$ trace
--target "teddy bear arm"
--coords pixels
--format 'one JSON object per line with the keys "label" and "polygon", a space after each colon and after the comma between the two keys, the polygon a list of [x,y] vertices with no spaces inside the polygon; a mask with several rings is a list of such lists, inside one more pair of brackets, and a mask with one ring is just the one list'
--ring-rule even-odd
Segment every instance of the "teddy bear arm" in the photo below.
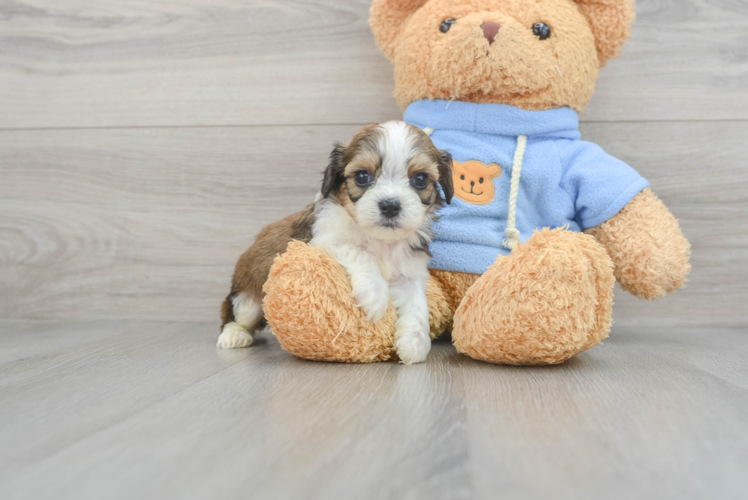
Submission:
{"label": "teddy bear arm", "polygon": [[660,297],[683,286],[691,269],[690,260],[690,245],[680,229],[678,222],[669,210],[653,191],[647,188],[637,195],[615,216],[605,223],[585,231],[594,237],[608,252],[614,264],[614,274],[621,288],[640,298],[653,299]]}

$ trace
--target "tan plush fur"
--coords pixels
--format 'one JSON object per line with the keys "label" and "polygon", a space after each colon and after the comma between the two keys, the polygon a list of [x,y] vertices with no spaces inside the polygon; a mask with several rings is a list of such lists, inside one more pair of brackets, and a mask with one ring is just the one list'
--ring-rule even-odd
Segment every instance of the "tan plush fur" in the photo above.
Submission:
{"label": "tan plush fur", "polygon": [[[286,252],[276,258],[264,288],[263,309],[273,332],[285,350],[304,359],[358,363],[367,363],[395,359],[394,338],[396,317],[392,306],[383,320],[376,324],[369,321],[350,295],[351,287],[344,268],[324,251],[301,242],[297,241],[289,244]],[[475,275],[432,271],[453,287],[442,287],[442,283],[432,278],[427,283],[427,294],[429,301],[431,334],[432,338],[446,331],[450,325],[456,308],[470,283],[480,276]]]}
{"label": "tan plush fur", "polygon": [[301,242],[291,242],[284,254],[276,258],[264,287],[263,309],[273,332],[285,350],[304,359],[358,363],[382,361],[395,357],[394,338],[396,316],[392,304],[383,319],[375,324],[365,319],[365,315],[351,296],[351,286],[344,268],[325,252]]}
{"label": "tan plush fur", "polygon": [[[325,252],[297,240],[289,244],[286,252],[276,258],[264,287],[263,309],[273,332],[285,350],[303,359],[357,363],[367,363],[397,359],[394,346],[395,312],[392,306],[383,320],[375,324],[367,320],[350,295],[351,287],[344,268]],[[467,290],[478,279],[479,275],[432,270],[426,292],[429,304],[431,334],[432,338],[450,329],[455,312]]]}
{"label": "tan plush fur", "polygon": [[[609,221],[582,234],[559,229],[541,229],[506,257],[499,257],[483,276],[432,270],[427,289],[432,337],[450,329],[457,350],[479,360],[518,365],[560,363],[606,339],[611,326],[612,286],[616,278],[624,289],[643,298],[656,298],[683,285],[690,270],[689,245],[672,214],[651,190],[645,190]],[[395,67],[395,95],[402,108],[416,100],[439,98],[511,105],[531,111],[567,106],[581,112],[590,100],[600,67],[617,54],[629,35],[634,15],[634,0],[373,0],[370,23],[378,43]],[[265,288],[265,314],[284,348],[300,357],[349,362],[383,361],[394,357],[394,315],[393,310],[376,326],[366,321],[350,297],[350,288],[343,268],[321,251],[299,243],[291,243],[288,252],[276,260]],[[501,24],[499,34],[487,53],[480,25],[484,20]],[[551,27],[552,37],[542,41],[531,32],[536,21]],[[448,17],[456,21],[445,34],[438,27]]]}
{"label": "tan plush fur", "polygon": [[448,330],[452,331],[453,318],[456,311],[465,295],[470,288],[481,276],[474,274],[437,270],[431,269],[429,284],[433,292],[434,296],[443,297],[444,303],[444,307],[435,308],[431,304],[435,301],[429,293],[429,289],[427,289],[427,294],[432,321],[432,330],[438,325],[438,328],[432,331],[432,336],[437,336]]}
{"label": "tan plush fur", "polygon": [[476,359],[497,363],[525,365],[530,364],[554,364],[563,362],[573,355],[595,345],[608,336],[611,320],[613,273],[612,263],[606,251],[590,236],[561,229],[537,231],[526,243],[520,245],[507,257],[499,258],[467,292],[454,316],[453,341],[458,350]]}
{"label": "tan plush fur", "polygon": [[658,298],[683,286],[690,271],[690,245],[680,230],[678,222],[667,208],[650,189],[646,189],[637,196],[613,218],[597,227],[586,231],[606,248],[615,265],[615,276],[621,288],[641,298],[650,299]]}
{"label": "tan plush fur", "polygon": [[[375,0],[372,5],[370,23],[378,42],[395,66],[395,97],[403,109],[413,101],[425,98],[457,99],[471,102],[508,104],[536,111],[567,105],[581,112],[593,93],[598,70],[609,58],[615,56],[624,42],[630,35],[630,26],[634,16],[633,0],[456,0],[405,1],[399,0]],[[484,20],[501,23],[500,34],[487,57],[482,31],[478,28]],[[530,29],[537,21],[550,25],[553,34],[548,40],[539,40]],[[447,17],[457,21],[448,33],[441,33],[438,26]]]}

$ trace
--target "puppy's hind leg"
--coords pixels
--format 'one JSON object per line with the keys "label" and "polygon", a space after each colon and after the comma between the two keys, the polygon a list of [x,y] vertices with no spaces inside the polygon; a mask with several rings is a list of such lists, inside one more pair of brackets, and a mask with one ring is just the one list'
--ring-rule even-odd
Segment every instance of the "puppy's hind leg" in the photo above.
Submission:
{"label": "puppy's hind leg", "polygon": [[248,347],[252,345],[254,333],[265,325],[261,301],[242,292],[229,295],[222,306],[222,315],[223,327],[216,346],[227,349]]}

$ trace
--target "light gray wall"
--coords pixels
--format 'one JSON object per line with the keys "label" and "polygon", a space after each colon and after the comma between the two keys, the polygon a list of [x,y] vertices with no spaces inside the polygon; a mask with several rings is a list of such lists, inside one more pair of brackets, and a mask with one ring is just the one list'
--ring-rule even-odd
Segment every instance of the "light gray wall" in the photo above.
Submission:
{"label": "light gray wall", "polygon": [[[297,1],[198,0],[141,2],[64,0],[0,1],[0,318],[132,318],[216,320],[220,302],[228,288],[233,263],[263,225],[305,205],[313,197],[332,142],[349,138],[362,124],[400,117],[392,95],[392,68],[376,47],[367,25],[368,1],[315,0]],[[748,324],[748,118],[748,0],[649,0],[639,1],[634,36],[619,59],[611,61],[602,72],[594,98],[582,116],[582,134],[638,169],[675,213],[693,245],[693,272],[687,288],[653,304],[617,293],[616,323]]]}

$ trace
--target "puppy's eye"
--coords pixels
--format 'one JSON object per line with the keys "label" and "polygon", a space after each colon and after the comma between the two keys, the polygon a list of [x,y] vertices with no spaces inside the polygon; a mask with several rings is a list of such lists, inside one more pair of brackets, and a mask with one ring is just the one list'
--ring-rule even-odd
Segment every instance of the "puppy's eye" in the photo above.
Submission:
{"label": "puppy's eye", "polygon": [[484,178],[480,178],[479,181],[480,185],[481,184],[484,182]]}
{"label": "puppy's eye", "polygon": [[533,33],[538,36],[540,40],[544,40],[548,39],[551,35],[551,31],[550,27],[546,24],[542,22],[538,22],[533,25]]}
{"label": "puppy's eye", "polygon": [[465,176],[463,175],[461,175],[460,178],[461,180],[465,180]]}
{"label": "puppy's eye", "polygon": [[455,23],[456,21],[455,19],[451,18],[446,18],[440,25],[440,31],[443,33],[447,33]]}
{"label": "puppy's eye", "polygon": [[371,183],[371,175],[366,171],[359,171],[355,173],[354,178],[356,185],[360,187],[364,187]]}
{"label": "puppy's eye", "polygon": [[419,173],[411,178],[411,182],[413,186],[417,189],[425,189],[428,185],[429,177],[423,173]]}

